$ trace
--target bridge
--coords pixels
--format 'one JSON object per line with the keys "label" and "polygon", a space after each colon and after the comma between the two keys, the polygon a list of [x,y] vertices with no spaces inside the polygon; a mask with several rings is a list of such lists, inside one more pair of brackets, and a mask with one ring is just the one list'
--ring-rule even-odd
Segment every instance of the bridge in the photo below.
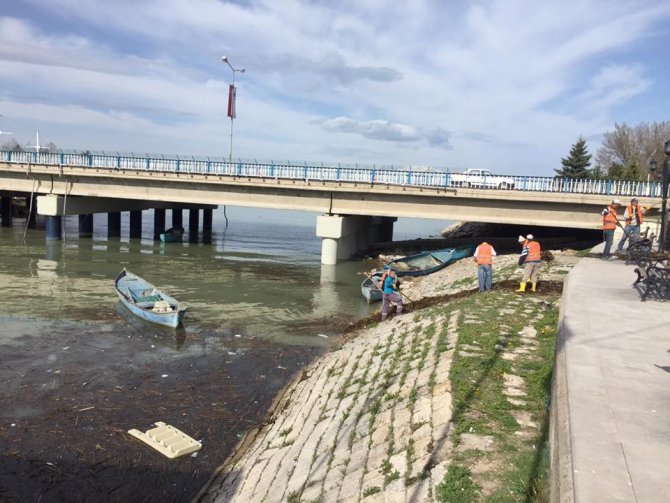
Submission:
{"label": "bridge", "polygon": [[[614,198],[637,197],[644,206],[655,208],[661,200],[661,183],[612,180],[580,180],[532,176],[506,176],[504,184],[493,183],[485,178],[464,183],[461,175],[440,171],[330,165],[325,166],[247,162],[230,162],[224,159],[59,152],[51,153],[0,151],[0,194],[4,194],[3,209],[8,195],[18,193],[37,196],[37,212],[47,218],[47,237],[59,239],[62,215],[84,215],[103,212],[116,215],[121,211],[131,211],[131,232],[134,212],[153,207],[164,228],[165,210],[172,209],[175,225],[175,211],[204,209],[206,222],[211,226],[211,210],[219,205],[299,210],[319,213],[316,225],[317,236],[322,238],[322,263],[332,264],[378,241],[391,240],[394,220],[404,217],[581,228],[600,228],[600,210]],[[191,212],[191,224],[198,222]]]}

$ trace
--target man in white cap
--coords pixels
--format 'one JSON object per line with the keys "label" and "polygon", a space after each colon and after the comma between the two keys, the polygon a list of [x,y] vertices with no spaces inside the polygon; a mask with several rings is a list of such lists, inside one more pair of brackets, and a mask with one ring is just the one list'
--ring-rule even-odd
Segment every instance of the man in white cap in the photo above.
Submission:
{"label": "man in white cap", "polygon": [[527,281],[530,279],[532,287],[532,291],[535,292],[538,279],[539,270],[541,262],[541,248],[539,243],[534,240],[534,236],[532,234],[528,234],[524,243],[522,252],[519,257],[518,266],[524,266],[523,275],[518,292],[525,292]]}
{"label": "man in white cap", "polygon": [[617,214],[617,208],[621,206],[621,201],[618,199],[614,199],[608,207],[601,212],[602,218],[603,239],[605,243],[602,259],[617,258],[610,255],[610,251],[613,243],[614,235],[616,228],[620,225]]}

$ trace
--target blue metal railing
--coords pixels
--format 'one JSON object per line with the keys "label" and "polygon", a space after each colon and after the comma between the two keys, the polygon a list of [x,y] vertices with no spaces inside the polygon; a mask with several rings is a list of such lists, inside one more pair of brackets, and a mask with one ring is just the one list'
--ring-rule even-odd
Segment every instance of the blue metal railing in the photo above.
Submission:
{"label": "blue metal railing", "polygon": [[361,183],[372,185],[392,185],[443,188],[467,186],[482,189],[502,189],[520,191],[573,193],[617,196],[660,197],[661,189],[660,183],[618,180],[579,180],[551,177],[492,175],[464,179],[462,175],[446,171],[384,168],[377,167],[367,168],[355,166],[331,166],[266,162],[230,162],[225,159],[217,159],[176,156],[172,157],[126,154],[55,152],[17,152],[0,150],[0,162],[36,164],[156,172],[188,173],[250,178],[263,178]]}

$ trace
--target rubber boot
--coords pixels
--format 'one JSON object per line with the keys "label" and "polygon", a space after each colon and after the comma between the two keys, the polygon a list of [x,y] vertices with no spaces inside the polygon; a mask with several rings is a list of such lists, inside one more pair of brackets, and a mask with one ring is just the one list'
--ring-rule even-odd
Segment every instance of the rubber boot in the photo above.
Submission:
{"label": "rubber boot", "polygon": [[521,282],[520,284],[520,288],[515,292],[525,292],[526,286],[526,282]]}
{"label": "rubber boot", "polygon": [[535,282],[533,282],[532,285],[532,292],[535,292],[536,291],[536,287],[537,283]]}

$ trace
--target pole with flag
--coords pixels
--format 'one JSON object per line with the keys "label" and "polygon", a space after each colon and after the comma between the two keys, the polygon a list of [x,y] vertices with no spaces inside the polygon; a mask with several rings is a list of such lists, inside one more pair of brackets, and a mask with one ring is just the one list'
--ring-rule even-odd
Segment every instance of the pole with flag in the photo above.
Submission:
{"label": "pole with flag", "polygon": [[231,121],[230,136],[229,163],[232,163],[233,132],[234,119],[236,118],[236,98],[235,75],[236,72],[244,73],[246,71],[244,68],[238,69],[234,68],[230,63],[227,57],[223,55],[222,61],[228,65],[233,72],[233,78],[232,82],[229,86],[227,114]]}
{"label": "pole with flag", "polygon": [[236,88],[234,84],[230,84],[229,88],[228,101],[227,116],[233,119],[236,117]]}

